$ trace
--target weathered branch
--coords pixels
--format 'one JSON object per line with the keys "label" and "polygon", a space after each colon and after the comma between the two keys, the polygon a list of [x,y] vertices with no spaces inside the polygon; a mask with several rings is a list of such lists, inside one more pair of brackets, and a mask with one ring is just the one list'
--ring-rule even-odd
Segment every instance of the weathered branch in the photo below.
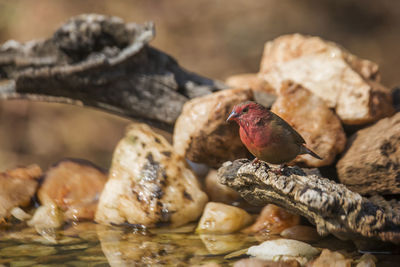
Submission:
{"label": "weathered branch", "polygon": [[322,236],[331,233],[341,238],[349,239],[370,238],[396,243],[400,243],[400,220],[399,205],[396,201],[388,202],[379,196],[368,199],[347,189],[344,185],[338,184],[328,179],[315,175],[308,175],[298,167],[285,167],[281,173],[277,167],[270,166],[263,162],[253,164],[248,160],[242,159],[232,162],[227,162],[218,170],[219,182],[236,190],[249,202],[256,205],[264,205],[268,203],[276,204],[305,217],[312,223],[316,225],[318,231]]}
{"label": "weathered branch", "polygon": [[125,23],[117,18],[91,14],[78,16],[72,19],[55,32],[52,38],[43,41],[34,41],[23,44],[13,41],[9,41],[0,47],[0,99],[24,98],[34,100],[66,103],[80,105],[88,105],[155,124],[159,128],[170,129],[180,113],[182,106],[188,99],[210,93],[223,88],[222,84],[186,71],[179,66],[175,60],[166,54],[148,45],[149,41],[154,38],[154,28],[152,23],[141,25],[133,23]]}

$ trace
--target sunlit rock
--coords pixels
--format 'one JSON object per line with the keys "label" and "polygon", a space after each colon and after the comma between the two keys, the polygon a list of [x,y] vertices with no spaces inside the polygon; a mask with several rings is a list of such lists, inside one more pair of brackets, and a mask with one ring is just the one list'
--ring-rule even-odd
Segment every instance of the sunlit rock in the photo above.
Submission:
{"label": "sunlit rock", "polygon": [[317,230],[313,227],[302,225],[296,225],[291,227],[287,228],[280,233],[281,236],[285,238],[299,240],[299,241],[310,242],[314,242],[320,240],[322,237],[318,234]]}
{"label": "sunlit rock", "polygon": [[174,149],[178,154],[183,156],[194,162],[200,163],[204,163],[210,166],[218,167],[225,161],[248,156],[248,152],[242,143],[238,133],[239,129],[237,125],[233,123],[227,123],[226,120],[235,105],[239,103],[254,99],[251,90],[247,89],[231,89],[211,94],[206,96],[193,99],[185,103],[181,114],[177,119],[174,130],[173,142]]}
{"label": "sunlit rock", "polygon": [[317,159],[309,155],[301,155],[293,161],[310,167],[319,167],[329,165],[334,162],[336,155],[342,152],[346,143],[346,137],[340,120],[332,110],[317,96],[313,94],[308,90],[300,85],[289,82],[283,82],[280,94],[277,100],[273,105],[271,110],[284,119],[299,132],[306,142],[308,148],[312,150],[320,156],[322,160]]}
{"label": "sunlit rock", "polygon": [[383,119],[372,126],[359,131],[351,138],[349,143],[350,147],[339,161],[337,165],[337,170],[340,182],[344,184],[351,190],[363,194],[396,194],[400,193],[400,181],[399,177],[400,159],[400,112],[391,117]]}
{"label": "sunlit rock", "polygon": [[302,266],[315,256],[319,254],[319,250],[306,243],[300,241],[287,239],[278,239],[276,240],[272,240],[266,241],[259,245],[255,246],[249,248],[247,254],[261,259],[268,260],[297,260]]}
{"label": "sunlit rock", "polygon": [[318,37],[311,37],[298,34],[282,36],[272,41],[266,43],[261,64],[259,76],[264,79],[278,91],[285,80],[291,80],[305,87],[325,101],[329,108],[333,108],[344,123],[349,124],[361,124],[371,122],[383,117],[391,115],[394,111],[391,98],[390,91],[379,83],[378,66],[371,61],[360,59],[346,51],[334,43],[325,41]]}
{"label": "sunlit rock", "polygon": [[207,196],[201,189],[195,176],[182,157],[176,154],[169,143],[162,136],[155,133],[146,124],[133,124],[127,128],[126,136],[120,141],[115,150],[108,180],[101,195],[95,219],[98,223],[107,224],[120,224],[125,223],[142,225],[148,227],[152,227],[162,224],[169,224],[173,226],[179,226],[195,220],[200,216],[207,201]]}
{"label": "sunlit rock", "polygon": [[209,202],[206,206],[203,213],[196,230],[197,233],[207,233],[226,234],[235,232],[241,229],[246,226],[252,222],[252,217],[243,209],[221,203]]}
{"label": "sunlit rock", "polygon": [[42,171],[38,165],[31,165],[24,168],[18,168],[10,170],[0,173],[0,220],[9,216],[12,209],[16,207],[23,207],[30,204],[32,198],[36,191],[38,185],[38,181],[37,181],[42,174]]}
{"label": "sunlit rock", "polygon": [[339,267],[337,266],[344,267],[351,267],[352,260],[350,259],[346,259],[341,253],[337,252],[330,251],[329,249],[324,249],[319,257],[310,264],[311,267]]}
{"label": "sunlit rock", "polygon": [[205,191],[209,197],[210,201],[217,202],[221,202],[227,204],[231,204],[240,200],[241,200],[239,193],[232,189],[227,186],[220,184],[217,179],[217,171],[215,170],[210,170],[205,179]]}
{"label": "sunlit rock", "polygon": [[285,229],[295,225],[299,224],[300,220],[300,216],[295,214],[290,213],[286,210],[277,206],[272,204],[269,204],[265,206],[256,220],[256,222],[247,228],[242,231],[245,233],[258,233],[275,234],[279,234]]}
{"label": "sunlit rock", "polygon": [[93,220],[97,207],[99,197],[107,180],[106,174],[96,166],[86,160],[69,159],[58,162],[45,173],[43,182],[38,191],[38,197],[43,206],[49,203],[54,203],[64,212],[66,220]]}

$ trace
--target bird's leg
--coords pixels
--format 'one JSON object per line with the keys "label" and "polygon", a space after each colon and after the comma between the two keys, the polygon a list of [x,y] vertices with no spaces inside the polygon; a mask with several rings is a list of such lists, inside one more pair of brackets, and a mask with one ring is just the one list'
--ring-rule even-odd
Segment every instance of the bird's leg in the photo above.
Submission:
{"label": "bird's leg", "polygon": [[260,161],[256,156],[252,161],[251,163],[254,164],[258,164]]}
{"label": "bird's leg", "polygon": [[286,168],[289,166],[285,163],[281,164],[280,164],[278,169],[275,169],[273,172],[277,175],[285,175],[285,168]]}

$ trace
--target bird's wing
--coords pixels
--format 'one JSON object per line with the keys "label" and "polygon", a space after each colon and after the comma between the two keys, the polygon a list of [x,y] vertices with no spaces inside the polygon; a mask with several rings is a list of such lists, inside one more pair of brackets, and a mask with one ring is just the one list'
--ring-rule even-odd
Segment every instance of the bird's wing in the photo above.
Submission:
{"label": "bird's wing", "polygon": [[271,113],[274,118],[276,123],[286,130],[291,135],[292,135],[296,143],[300,145],[306,143],[302,136],[290,125],[284,120],[280,117],[274,113],[271,112]]}

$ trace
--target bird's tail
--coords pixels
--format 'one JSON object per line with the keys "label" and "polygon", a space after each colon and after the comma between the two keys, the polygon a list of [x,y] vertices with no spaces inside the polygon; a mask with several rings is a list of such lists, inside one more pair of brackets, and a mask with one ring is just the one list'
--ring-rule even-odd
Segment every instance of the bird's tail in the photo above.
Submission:
{"label": "bird's tail", "polygon": [[309,154],[314,157],[320,160],[322,160],[322,158],[314,152],[308,148],[303,144],[301,150],[300,154]]}

